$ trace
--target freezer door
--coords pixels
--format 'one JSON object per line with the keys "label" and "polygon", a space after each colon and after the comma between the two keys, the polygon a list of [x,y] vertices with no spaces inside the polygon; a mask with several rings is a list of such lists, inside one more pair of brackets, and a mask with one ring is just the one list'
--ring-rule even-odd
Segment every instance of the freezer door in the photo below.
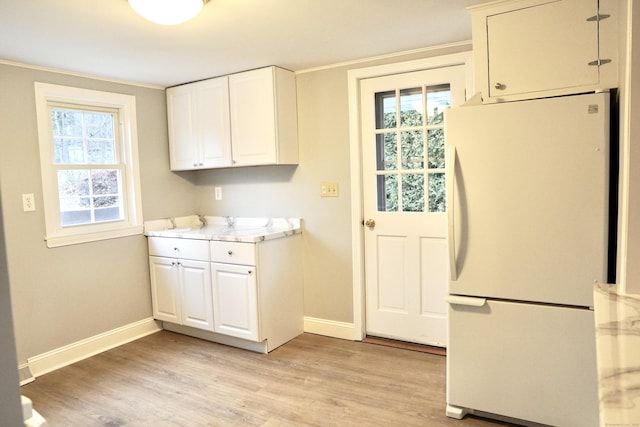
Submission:
{"label": "freezer door", "polygon": [[553,426],[580,427],[598,425],[598,402],[594,316],[591,310],[529,304],[480,300],[482,305],[467,305],[466,301],[450,304],[449,316],[450,338],[447,353],[447,402],[449,413],[462,413],[466,410],[480,411]]}
{"label": "freezer door", "polygon": [[450,293],[455,294],[592,307],[592,287],[595,282],[606,283],[606,268],[608,213],[609,94],[602,93],[507,103],[456,108],[446,111],[446,138],[450,153],[448,161],[449,211],[451,274]]}

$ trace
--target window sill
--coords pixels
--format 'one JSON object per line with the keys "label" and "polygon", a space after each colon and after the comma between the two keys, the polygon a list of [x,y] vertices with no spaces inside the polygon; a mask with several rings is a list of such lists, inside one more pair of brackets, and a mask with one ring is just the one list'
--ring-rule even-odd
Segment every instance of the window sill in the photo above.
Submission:
{"label": "window sill", "polygon": [[144,226],[130,226],[116,229],[96,232],[90,232],[79,234],[57,235],[51,236],[47,236],[46,240],[48,248],[52,248],[77,244],[86,243],[97,241],[124,237],[143,234]]}

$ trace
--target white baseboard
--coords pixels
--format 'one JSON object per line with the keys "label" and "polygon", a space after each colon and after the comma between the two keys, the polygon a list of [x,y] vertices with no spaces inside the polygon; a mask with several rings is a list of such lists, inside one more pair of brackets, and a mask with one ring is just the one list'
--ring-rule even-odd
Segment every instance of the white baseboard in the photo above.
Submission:
{"label": "white baseboard", "polygon": [[[151,317],[88,338],[27,359],[27,365],[33,377],[37,377],[84,359],[113,348],[159,331],[162,329],[156,321]],[[20,368],[25,369],[24,364]]]}
{"label": "white baseboard", "polygon": [[342,322],[305,316],[304,319],[304,332],[344,339],[349,340],[361,340],[361,337],[356,337],[353,323]]}

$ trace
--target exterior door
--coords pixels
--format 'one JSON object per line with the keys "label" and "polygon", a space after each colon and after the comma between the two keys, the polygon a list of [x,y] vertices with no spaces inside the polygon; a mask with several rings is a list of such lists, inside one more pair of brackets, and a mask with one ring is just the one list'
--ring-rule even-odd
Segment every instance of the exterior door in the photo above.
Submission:
{"label": "exterior door", "polygon": [[445,174],[444,109],[462,104],[464,100],[465,74],[463,65],[361,80],[361,108],[363,195],[365,259],[366,334],[370,335],[444,347],[447,338],[446,321],[447,306],[444,299],[447,292],[448,274]]}

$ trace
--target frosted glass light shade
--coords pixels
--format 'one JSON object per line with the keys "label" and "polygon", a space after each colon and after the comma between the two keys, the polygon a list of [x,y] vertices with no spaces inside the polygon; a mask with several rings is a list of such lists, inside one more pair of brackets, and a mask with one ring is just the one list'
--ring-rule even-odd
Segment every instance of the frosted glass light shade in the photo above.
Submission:
{"label": "frosted glass light shade", "polygon": [[187,21],[195,17],[201,10],[206,0],[128,0],[130,5],[134,11],[146,19],[155,23],[166,25],[176,25]]}

